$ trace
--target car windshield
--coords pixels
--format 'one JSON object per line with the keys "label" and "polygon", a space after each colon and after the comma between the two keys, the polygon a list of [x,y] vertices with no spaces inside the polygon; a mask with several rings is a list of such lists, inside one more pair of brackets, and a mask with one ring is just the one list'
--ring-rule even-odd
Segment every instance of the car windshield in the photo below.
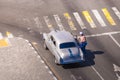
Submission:
{"label": "car windshield", "polygon": [[75,43],[73,42],[69,42],[65,43],[60,44],[59,48],[60,46],[60,50],[61,49],[65,48],[76,47]]}

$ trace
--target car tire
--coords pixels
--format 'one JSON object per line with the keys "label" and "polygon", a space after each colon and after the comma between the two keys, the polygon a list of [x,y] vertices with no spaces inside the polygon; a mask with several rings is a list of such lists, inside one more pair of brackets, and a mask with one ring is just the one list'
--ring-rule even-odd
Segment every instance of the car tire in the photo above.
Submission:
{"label": "car tire", "polygon": [[48,49],[48,48],[45,42],[44,43],[44,47],[47,51]]}

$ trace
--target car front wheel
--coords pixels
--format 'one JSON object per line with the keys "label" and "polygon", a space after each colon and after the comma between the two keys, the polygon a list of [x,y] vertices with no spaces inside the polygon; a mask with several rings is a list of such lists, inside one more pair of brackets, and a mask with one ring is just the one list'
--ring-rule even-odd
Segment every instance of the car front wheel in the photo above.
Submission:
{"label": "car front wheel", "polygon": [[44,43],[44,47],[47,51],[48,49],[48,48],[45,42]]}

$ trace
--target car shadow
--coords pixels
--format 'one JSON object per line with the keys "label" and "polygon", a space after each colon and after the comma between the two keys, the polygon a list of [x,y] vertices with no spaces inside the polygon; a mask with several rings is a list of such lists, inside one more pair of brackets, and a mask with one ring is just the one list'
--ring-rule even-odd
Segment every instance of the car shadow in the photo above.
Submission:
{"label": "car shadow", "polygon": [[90,66],[95,65],[95,61],[94,61],[96,53],[97,54],[103,54],[105,52],[101,51],[96,51],[86,50],[86,52],[84,52],[85,61],[83,62],[70,64],[63,65],[61,66],[65,69],[68,69],[77,68]]}

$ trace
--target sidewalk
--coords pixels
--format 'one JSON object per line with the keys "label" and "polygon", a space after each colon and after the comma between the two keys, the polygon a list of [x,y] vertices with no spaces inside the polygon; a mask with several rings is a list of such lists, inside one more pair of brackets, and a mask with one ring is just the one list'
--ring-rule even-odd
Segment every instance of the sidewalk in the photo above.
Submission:
{"label": "sidewalk", "polygon": [[10,38],[6,41],[8,41],[8,45],[5,47],[0,47],[0,80],[57,80],[56,78],[49,69],[41,58],[27,40],[20,38]]}

